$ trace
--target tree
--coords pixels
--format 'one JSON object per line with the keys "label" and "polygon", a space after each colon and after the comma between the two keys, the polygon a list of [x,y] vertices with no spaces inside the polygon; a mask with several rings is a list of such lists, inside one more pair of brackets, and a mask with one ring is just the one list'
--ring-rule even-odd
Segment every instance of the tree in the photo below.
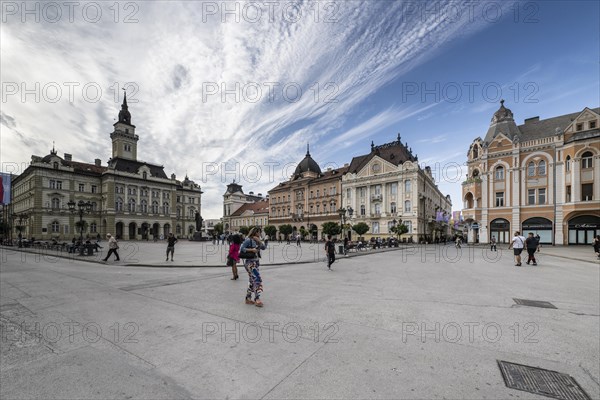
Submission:
{"label": "tree", "polygon": [[84,220],[79,221],[75,222],[75,225],[77,229],[77,231],[82,232],[86,230],[88,226],[88,223]]}
{"label": "tree", "polygon": [[287,238],[293,231],[293,229],[292,225],[288,224],[284,224],[280,226],[279,231],[282,234]]}
{"label": "tree", "polygon": [[325,235],[338,235],[341,231],[340,225],[336,222],[326,222],[322,224],[322,230]]}
{"label": "tree", "polygon": [[271,225],[266,225],[263,229],[264,233],[270,237],[271,239],[275,238],[277,232],[277,228],[275,226]]}
{"label": "tree", "polygon": [[239,228],[239,232],[243,234],[244,235],[248,235],[248,234],[250,230],[250,228],[245,226],[240,226]]}
{"label": "tree", "polygon": [[301,237],[304,238],[308,233],[308,231],[303,227],[302,226],[299,230]]}
{"label": "tree", "polygon": [[398,225],[391,228],[391,231],[397,235],[399,237],[403,234],[407,233],[408,232],[408,228],[406,225],[402,224]]}
{"label": "tree", "polygon": [[215,235],[219,236],[223,233],[224,229],[223,230],[223,225],[222,223],[218,223],[213,226],[214,234],[217,234]]}
{"label": "tree", "polygon": [[362,222],[360,222],[352,226],[352,229],[360,236],[361,236],[368,232],[370,228],[369,227],[366,223]]}

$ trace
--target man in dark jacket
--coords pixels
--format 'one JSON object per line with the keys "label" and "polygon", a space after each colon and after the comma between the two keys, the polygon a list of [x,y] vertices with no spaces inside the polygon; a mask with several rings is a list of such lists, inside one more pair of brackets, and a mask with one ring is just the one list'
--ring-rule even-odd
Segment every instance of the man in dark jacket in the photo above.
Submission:
{"label": "man in dark jacket", "polygon": [[535,235],[531,232],[530,232],[525,242],[528,254],[528,259],[526,263],[529,265],[531,261],[535,267],[537,264],[535,257],[535,253],[538,247],[538,240],[533,236]]}

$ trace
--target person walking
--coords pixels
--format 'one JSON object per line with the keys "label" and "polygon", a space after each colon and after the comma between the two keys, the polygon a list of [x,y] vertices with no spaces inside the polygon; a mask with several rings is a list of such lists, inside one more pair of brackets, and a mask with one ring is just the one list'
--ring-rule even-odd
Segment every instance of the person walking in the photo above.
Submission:
{"label": "person walking", "polygon": [[327,262],[329,271],[331,271],[331,266],[335,261],[335,245],[330,234],[327,236],[327,240],[325,243],[325,247],[324,247],[327,259]]}
{"label": "person walking", "polygon": [[347,236],[344,239],[344,255],[347,256],[348,254],[348,250],[349,240]]}
{"label": "person walking", "polygon": [[[240,258],[244,258],[244,265],[249,277],[249,283],[245,300],[245,303],[251,305],[253,304],[258,307],[263,307],[263,302],[259,299],[263,291],[262,280],[259,269],[260,265],[260,250],[264,250],[266,248],[260,238],[261,228],[255,227],[250,230],[247,238],[245,239],[240,248]],[[252,299],[252,295],[254,295],[254,299]]]}
{"label": "person walking", "polygon": [[491,244],[491,248],[490,251],[496,251],[497,253],[497,249],[496,240],[495,236],[492,236],[490,244]]}
{"label": "person walking", "polygon": [[526,263],[529,265],[531,261],[535,267],[536,266],[537,262],[535,258],[535,252],[537,251],[538,247],[538,242],[536,238],[532,232],[531,231],[528,235],[527,239],[525,241],[528,254],[528,259]]}
{"label": "person walking", "polygon": [[171,256],[171,261],[173,261],[175,243],[177,243],[178,239],[172,234],[174,233],[169,233],[168,237],[167,238],[166,261],[170,260],[169,259],[169,253]]}
{"label": "person walking", "polygon": [[457,236],[455,242],[455,247],[457,248],[461,248],[461,245],[462,241],[460,236]]}
{"label": "person walking", "polygon": [[302,235],[298,234],[296,236],[296,245],[299,247],[301,247],[301,236]]}
{"label": "person walking", "polygon": [[515,266],[521,266],[521,254],[525,245],[525,241],[526,239],[522,236],[521,236],[519,231],[516,231],[508,248],[509,249],[513,248],[516,263]]}
{"label": "person walking", "polygon": [[240,252],[240,247],[242,240],[240,236],[236,234],[231,235],[231,241],[227,258],[227,265],[232,268],[233,278],[230,280],[236,280],[240,277],[238,275],[237,264],[240,260],[239,254]]}
{"label": "person walking", "polygon": [[593,245],[595,254],[599,257],[597,258],[600,259],[600,235],[597,235],[594,239]]}
{"label": "person walking", "polygon": [[109,250],[106,256],[103,260],[106,263],[111,254],[115,254],[115,261],[120,261],[120,258],[117,250],[119,249],[118,243],[116,239],[109,233],[106,234],[106,235],[108,242],[108,246]]}
{"label": "person walking", "polygon": [[538,253],[539,252],[541,247],[540,241],[541,237],[540,239],[539,233],[538,235],[536,232],[535,239],[537,243],[536,249]]}

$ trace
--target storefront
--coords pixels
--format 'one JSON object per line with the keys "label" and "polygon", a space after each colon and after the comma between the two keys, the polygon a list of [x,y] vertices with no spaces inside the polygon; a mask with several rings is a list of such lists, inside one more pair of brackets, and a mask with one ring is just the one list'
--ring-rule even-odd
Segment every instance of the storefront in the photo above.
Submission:
{"label": "storefront", "polygon": [[553,244],[553,223],[548,219],[541,217],[534,217],[523,221],[522,226],[522,235],[527,236],[529,232],[533,232],[535,236],[536,235],[540,235],[540,243],[545,244]]}
{"label": "storefront", "polygon": [[500,218],[493,220],[490,224],[490,240],[495,237],[498,244],[499,243],[510,243],[512,236],[510,232],[510,224],[508,220]]}
{"label": "storefront", "polygon": [[596,235],[600,235],[600,216],[584,215],[573,218],[568,221],[569,236],[569,244],[593,244],[593,239]]}

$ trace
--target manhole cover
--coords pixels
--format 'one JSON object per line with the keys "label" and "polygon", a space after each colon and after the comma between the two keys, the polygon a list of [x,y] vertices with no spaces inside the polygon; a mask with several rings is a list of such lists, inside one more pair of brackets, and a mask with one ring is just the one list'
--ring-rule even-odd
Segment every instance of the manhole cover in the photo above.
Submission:
{"label": "manhole cover", "polygon": [[512,363],[498,360],[498,364],[503,376],[506,386],[513,389],[524,391],[549,397],[566,400],[590,400],[590,398],[574,379],[569,375],[549,370]]}
{"label": "manhole cover", "polygon": [[557,309],[554,305],[549,302],[543,301],[529,300],[523,299],[513,298],[516,304],[521,305],[532,307],[546,308]]}

